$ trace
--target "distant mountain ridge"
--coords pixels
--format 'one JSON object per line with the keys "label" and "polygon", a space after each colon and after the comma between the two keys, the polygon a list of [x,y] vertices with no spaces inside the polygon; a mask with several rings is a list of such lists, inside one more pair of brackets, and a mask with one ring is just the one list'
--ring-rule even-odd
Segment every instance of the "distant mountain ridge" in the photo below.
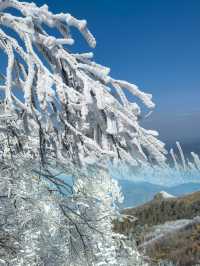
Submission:
{"label": "distant mountain ridge", "polygon": [[123,204],[120,205],[120,208],[135,207],[145,203],[153,199],[154,195],[161,191],[164,191],[175,196],[180,196],[194,192],[199,191],[200,191],[200,183],[191,183],[193,182],[178,185],[173,187],[167,187],[150,183],[146,182],[135,182],[127,180],[118,180],[118,182],[124,195],[124,200]]}

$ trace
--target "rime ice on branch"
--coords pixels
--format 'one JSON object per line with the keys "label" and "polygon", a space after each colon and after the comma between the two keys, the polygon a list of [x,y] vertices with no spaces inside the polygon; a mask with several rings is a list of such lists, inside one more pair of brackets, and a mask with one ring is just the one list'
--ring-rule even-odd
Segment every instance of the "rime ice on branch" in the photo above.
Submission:
{"label": "rime ice on branch", "polygon": [[[121,80],[115,80],[109,76],[110,69],[92,61],[93,53],[74,54],[70,52],[70,47],[74,42],[69,29],[73,27],[78,29],[90,47],[94,48],[96,44],[95,39],[87,27],[87,21],[77,19],[70,14],[54,14],[48,10],[48,6],[37,7],[34,3],[21,2],[14,0],[0,0],[0,47],[8,57],[8,62],[6,74],[1,74],[2,81],[0,88],[3,93],[1,117],[8,118],[12,121],[9,125],[16,139],[16,144],[27,151],[31,149],[30,155],[36,158],[40,157],[44,165],[50,158],[60,162],[80,166],[93,164],[109,158],[113,161],[122,160],[134,166],[146,164],[148,160],[161,164],[165,161],[165,155],[164,144],[156,138],[157,133],[143,129],[138,122],[141,111],[138,105],[129,101],[125,94],[125,90],[129,91],[133,96],[139,98],[147,108],[153,109],[154,105],[151,94],[144,93],[137,86]],[[56,29],[60,34],[59,39],[47,33],[47,27]],[[21,16],[17,16],[7,13],[7,8],[13,8],[21,12]],[[19,35],[19,39],[13,38],[8,29],[12,29]],[[6,132],[7,124],[1,124],[1,132]],[[16,155],[20,149],[15,150]]]}
{"label": "rime ice on branch", "polygon": [[[0,90],[1,95],[0,118],[0,222],[0,237],[4,237],[4,247],[0,246],[1,260],[12,266],[36,266],[40,265],[57,266],[103,266],[144,266],[143,261],[134,246],[130,247],[122,236],[114,233],[112,229],[112,220],[119,216],[116,205],[122,198],[118,185],[108,174],[107,161],[117,162],[122,161],[136,168],[154,162],[159,165],[163,165],[165,161],[165,153],[164,144],[157,139],[157,132],[144,129],[139,125],[140,109],[138,105],[129,101],[125,93],[126,89],[135,97],[139,98],[148,109],[154,108],[151,95],[141,91],[137,86],[121,80],[115,80],[109,76],[110,69],[92,61],[92,52],[79,54],[70,52],[70,46],[74,43],[70,31],[72,27],[76,27],[92,49],[96,46],[96,40],[88,29],[86,20],[79,20],[68,14],[52,14],[46,5],[38,7],[33,3],[28,3],[15,0],[0,0],[0,48],[7,56],[7,64],[5,72],[0,73]],[[74,184],[69,184],[60,178],[60,169],[66,175],[74,178]],[[52,35],[56,29],[60,35],[58,38]],[[18,12],[12,12],[14,8]]]}

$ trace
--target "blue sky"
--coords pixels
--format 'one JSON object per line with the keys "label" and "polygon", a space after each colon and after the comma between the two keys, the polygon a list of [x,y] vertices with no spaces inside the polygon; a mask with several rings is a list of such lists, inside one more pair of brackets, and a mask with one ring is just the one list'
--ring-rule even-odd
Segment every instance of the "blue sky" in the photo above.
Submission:
{"label": "blue sky", "polygon": [[[109,0],[35,0],[34,2],[40,5],[47,3],[53,12],[68,12],[79,18],[86,18],[90,28],[97,40],[97,46],[95,50],[95,60],[112,68],[112,77],[127,80],[138,85],[145,91],[152,93],[157,106],[152,116],[149,120],[144,122],[144,126],[158,129],[160,132],[160,137],[165,141],[173,142],[177,140],[184,142],[193,142],[200,141],[200,59],[200,0],[194,0]],[[79,35],[75,33],[76,39],[76,44],[74,49],[78,51],[88,51],[90,50]]]}

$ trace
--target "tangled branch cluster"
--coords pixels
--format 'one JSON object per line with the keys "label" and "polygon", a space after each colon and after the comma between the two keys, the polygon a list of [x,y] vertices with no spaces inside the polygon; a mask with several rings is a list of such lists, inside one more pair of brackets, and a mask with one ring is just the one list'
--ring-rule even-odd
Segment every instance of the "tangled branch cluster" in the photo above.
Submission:
{"label": "tangled branch cluster", "polygon": [[[0,93],[1,97],[0,112],[0,249],[1,263],[17,266],[31,266],[46,265],[50,266],[105,265],[144,265],[136,249],[127,246],[122,236],[114,234],[112,230],[112,221],[118,214],[115,204],[122,197],[116,182],[107,175],[107,161],[115,162],[122,161],[134,167],[138,167],[153,162],[163,166],[165,159],[164,144],[157,139],[157,132],[142,128],[139,124],[141,111],[138,105],[129,101],[126,95],[126,89],[135,97],[139,98],[147,108],[153,109],[152,95],[140,91],[137,86],[121,80],[116,80],[109,76],[110,69],[92,61],[92,52],[79,54],[70,52],[70,47],[74,42],[70,32],[71,26],[78,29],[91,48],[95,48],[96,40],[88,29],[86,20],[79,20],[68,14],[52,14],[46,5],[39,7],[34,4],[13,0],[0,0],[0,49],[7,57],[7,65],[4,72],[0,73]],[[59,168],[70,177],[74,177],[74,184],[69,184],[58,175]],[[51,34],[59,31],[60,37]],[[92,170],[92,174],[84,171],[88,169]]]}
{"label": "tangled branch cluster", "polygon": [[[149,160],[162,164],[165,159],[164,144],[156,138],[157,132],[143,129],[138,122],[141,111],[138,105],[129,101],[125,94],[126,88],[133,95],[138,98],[149,108],[153,108],[152,96],[139,90],[137,86],[124,81],[112,79],[109,75],[110,69],[92,61],[93,53],[73,54],[68,47],[74,43],[70,33],[71,26],[77,28],[92,48],[96,45],[95,39],[88,29],[86,20],[79,20],[68,14],[54,14],[49,11],[47,6],[38,7],[33,3],[27,3],[14,0],[0,0],[0,47],[6,54],[8,58],[8,63],[5,75],[1,73],[2,82],[1,89],[4,95],[3,99],[1,116],[14,119],[12,129],[13,133],[19,141],[25,140],[30,146],[32,154],[40,158],[44,164],[49,156],[57,161],[83,167],[100,161],[104,158],[114,161],[120,159],[134,166],[143,164]],[[13,8],[21,12],[22,16],[12,15],[6,12],[6,8]],[[61,37],[57,38],[48,33],[47,27],[59,31]],[[11,29],[18,34],[19,39],[12,37],[6,29]],[[9,127],[2,125],[1,132],[5,133]],[[21,147],[25,146],[24,142]]]}

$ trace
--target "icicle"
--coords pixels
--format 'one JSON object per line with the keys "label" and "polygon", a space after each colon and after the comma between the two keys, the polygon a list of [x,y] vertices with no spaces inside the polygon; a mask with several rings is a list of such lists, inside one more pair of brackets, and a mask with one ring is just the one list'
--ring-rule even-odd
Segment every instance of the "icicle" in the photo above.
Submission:
{"label": "icicle", "polygon": [[66,103],[66,99],[64,87],[62,80],[62,78],[58,75],[56,75],[56,91],[61,102],[61,103],[65,104]]}
{"label": "icicle", "polygon": [[175,156],[174,151],[173,149],[170,149],[170,153],[172,157],[176,170],[179,170],[178,164]]}
{"label": "icicle", "polygon": [[118,130],[117,129],[117,124],[115,116],[113,113],[107,113],[107,127],[106,132],[112,135],[113,135],[117,134]]}
{"label": "icicle", "polygon": [[137,86],[133,84],[131,84],[125,81],[117,80],[112,79],[112,83],[120,84],[118,85],[122,88],[126,88],[134,95],[141,99],[145,105],[149,108],[154,108],[155,106],[156,105],[152,102],[151,98],[152,100],[152,95],[150,94],[145,93],[139,90]]}
{"label": "icicle", "polygon": [[45,110],[47,107],[47,100],[53,100],[53,99],[55,96],[55,94],[53,90],[52,89],[53,82],[51,78],[50,78],[46,75],[43,73],[39,72],[38,74],[37,83],[37,93],[38,99],[40,103],[42,110]]}
{"label": "icicle", "polygon": [[105,101],[103,92],[103,88],[102,88],[100,83],[96,82],[94,85],[93,89],[91,90],[94,92],[97,103],[97,106],[99,110],[104,110],[106,105],[105,106]]}
{"label": "icicle", "polygon": [[186,169],[186,164],[185,159],[181,146],[179,142],[177,140],[176,144],[180,154],[182,162],[183,168],[185,171]]}
{"label": "icicle", "polygon": [[91,73],[97,77],[99,79],[105,82],[106,84],[110,82],[110,77],[106,75],[105,74],[104,68],[103,70],[99,70],[101,69],[94,67],[96,66],[92,66],[85,64],[83,64],[79,63],[78,66],[79,68],[87,71]]}
{"label": "icicle", "polygon": [[191,152],[191,154],[194,160],[194,162],[198,170],[200,170],[200,159],[198,155],[193,152]]}
{"label": "icicle", "polygon": [[8,60],[7,75],[6,84],[5,95],[5,99],[7,103],[7,106],[10,106],[11,108],[12,104],[11,92],[12,86],[12,74],[14,63],[14,56],[12,48],[10,44],[8,44],[7,43],[6,48],[8,55]]}
{"label": "icicle", "polygon": [[119,84],[116,83],[112,83],[113,86],[116,90],[120,98],[120,100],[121,100],[123,105],[127,108],[128,108],[129,104],[129,103],[124,93],[119,85]]}

